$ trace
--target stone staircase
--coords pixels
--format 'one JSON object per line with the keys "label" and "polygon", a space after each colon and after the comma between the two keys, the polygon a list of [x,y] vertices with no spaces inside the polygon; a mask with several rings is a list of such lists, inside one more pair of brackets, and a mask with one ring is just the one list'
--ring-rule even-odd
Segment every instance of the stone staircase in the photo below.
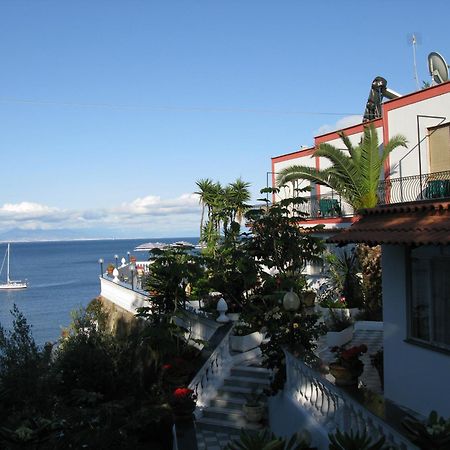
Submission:
{"label": "stone staircase", "polygon": [[217,391],[217,396],[213,399],[208,407],[203,410],[203,414],[196,422],[197,433],[204,431],[223,433],[233,436],[238,435],[241,429],[258,430],[262,426],[248,423],[245,418],[243,407],[246,401],[246,396],[256,391],[260,392],[265,388],[269,386],[271,373],[268,369],[264,368],[259,365],[259,361],[236,362],[232,368],[229,376],[225,378],[223,385]]}

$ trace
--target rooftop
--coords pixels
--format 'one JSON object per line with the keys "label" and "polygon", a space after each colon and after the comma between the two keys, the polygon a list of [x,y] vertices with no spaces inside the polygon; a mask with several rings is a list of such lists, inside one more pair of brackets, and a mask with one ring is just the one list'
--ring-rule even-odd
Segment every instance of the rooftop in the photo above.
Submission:
{"label": "rooftop", "polygon": [[359,219],[349,228],[344,230],[328,239],[330,243],[342,244],[353,243],[367,243],[372,245],[383,244],[420,245],[450,245],[450,201],[446,201],[425,201],[381,206],[370,209],[363,210]]}

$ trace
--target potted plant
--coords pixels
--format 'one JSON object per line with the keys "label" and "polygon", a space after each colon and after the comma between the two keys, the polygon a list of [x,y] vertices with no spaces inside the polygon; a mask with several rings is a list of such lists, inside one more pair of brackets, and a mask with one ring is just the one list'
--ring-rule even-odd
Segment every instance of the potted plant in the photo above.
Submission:
{"label": "potted plant", "polygon": [[247,421],[253,424],[260,423],[264,415],[265,406],[262,400],[264,396],[263,392],[253,391],[252,393],[246,396],[246,401],[243,406],[243,410]]}
{"label": "potted plant", "polygon": [[383,348],[381,348],[374,354],[370,356],[372,366],[377,370],[380,380],[382,389],[384,389],[384,353]]}
{"label": "potted plant", "polygon": [[406,429],[413,443],[422,449],[433,450],[446,450],[450,449],[450,418],[446,420],[442,417],[439,417],[436,411],[432,411],[426,421],[420,421],[414,418],[407,418],[403,420],[402,424]]}
{"label": "potted plant", "polygon": [[339,386],[350,386],[358,384],[358,377],[362,374],[364,367],[363,362],[359,359],[362,355],[362,354],[367,352],[367,347],[364,343],[363,344],[346,349],[345,347],[335,347],[330,350],[336,354],[336,360],[328,365],[330,372],[335,378],[335,384]]}
{"label": "potted plant", "polygon": [[176,421],[186,421],[191,419],[196,406],[196,401],[197,397],[191,389],[184,387],[179,387],[173,391],[169,399],[169,404],[171,405],[174,416]]}
{"label": "potted plant", "polygon": [[245,352],[254,348],[259,347],[263,340],[263,334],[258,331],[255,331],[255,327],[247,323],[237,323],[233,329],[233,333],[230,337],[230,345],[232,350],[240,352]]}
{"label": "potted plant", "polygon": [[181,359],[183,358],[176,357],[169,363],[164,364],[162,367],[162,373],[161,371],[163,385],[169,390],[173,390],[179,386],[183,386],[187,382],[191,369],[185,360]]}
{"label": "potted plant", "polygon": [[265,429],[258,432],[248,431],[242,429],[239,438],[228,443],[224,450],[313,450],[317,448],[310,447],[311,438],[307,432],[293,434],[290,439],[281,437],[276,437],[269,429]]}
{"label": "potted plant", "polygon": [[362,433],[350,431],[350,433],[343,433],[337,430],[335,434],[329,434],[330,445],[329,446],[329,450],[379,450],[388,449],[384,446],[385,442],[385,438],[384,436],[375,441],[364,431]]}
{"label": "potted plant", "polygon": [[351,319],[344,314],[340,314],[330,310],[330,315],[328,320],[326,322],[327,330],[326,339],[328,347],[338,347],[342,346],[352,340],[353,336],[353,323]]}

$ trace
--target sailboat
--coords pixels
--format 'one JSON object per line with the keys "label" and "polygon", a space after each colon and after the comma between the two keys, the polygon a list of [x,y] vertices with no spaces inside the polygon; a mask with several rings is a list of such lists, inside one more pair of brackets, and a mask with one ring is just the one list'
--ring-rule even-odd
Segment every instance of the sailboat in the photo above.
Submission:
{"label": "sailboat", "polygon": [[10,277],[10,245],[9,242],[7,248],[0,271],[0,275],[3,270],[3,269],[6,257],[7,259],[7,274],[6,283],[0,283],[0,289],[22,289],[27,288],[27,282],[25,281],[11,280]]}

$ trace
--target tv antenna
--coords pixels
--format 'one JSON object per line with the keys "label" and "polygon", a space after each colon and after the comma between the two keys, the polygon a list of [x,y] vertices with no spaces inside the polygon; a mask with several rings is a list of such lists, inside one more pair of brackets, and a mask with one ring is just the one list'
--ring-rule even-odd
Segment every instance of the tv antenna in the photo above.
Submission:
{"label": "tv antenna", "polygon": [[432,85],[440,84],[448,81],[448,77],[449,73],[448,70],[449,66],[447,64],[445,60],[439,53],[435,52],[431,52],[428,56],[428,62],[429,72],[432,78]]}
{"label": "tv antenna", "polygon": [[416,48],[417,46],[420,42],[420,36],[415,32],[411,33],[413,34],[408,35],[408,43],[412,46],[413,52],[413,58],[414,74],[414,78],[416,82],[417,89],[419,90],[420,88],[419,80],[417,71],[416,54]]}

